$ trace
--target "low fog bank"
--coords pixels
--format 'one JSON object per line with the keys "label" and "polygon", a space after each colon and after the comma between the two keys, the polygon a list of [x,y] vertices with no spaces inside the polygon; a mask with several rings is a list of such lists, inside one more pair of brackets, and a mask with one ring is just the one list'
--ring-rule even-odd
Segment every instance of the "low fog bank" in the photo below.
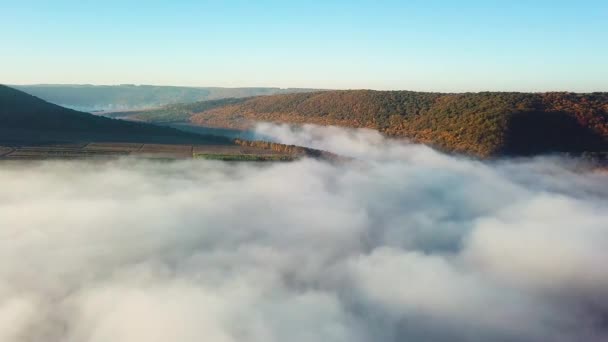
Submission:
{"label": "low fog bank", "polygon": [[263,342],[272,341],[606,341],[608,335],[608,174],[590,171],[574,160],[543,158],[485,163],[447,156],[425,147],[386,140],[373,131],[306,126],[296,129],[285,126],[261,125],[256,131],[281,142],[299,144],[356,157],[359,161],[334,165],[314,160],[271,164],[226,163],[209,161],[157,162],[125,159],[109,162],[66,162],[2,163],[0,173],[0,341],[90,342],[173,341]]}

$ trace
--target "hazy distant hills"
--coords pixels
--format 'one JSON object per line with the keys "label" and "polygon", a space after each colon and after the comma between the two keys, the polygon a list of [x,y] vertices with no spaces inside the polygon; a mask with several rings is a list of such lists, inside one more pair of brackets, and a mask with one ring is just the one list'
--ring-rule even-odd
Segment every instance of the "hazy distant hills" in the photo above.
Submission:
{"label": "hazy distant hills", "polygon": [[208,126],[232,128],[248,128],[256,121],[266,121],[286,123],[309,123],[350,127],[364,127],[376,129],[390,136],[405,137],[446,150],[486,157],[500,155],[526,155],[551,152],[599,152],[608,151],[608,93],[577,94],[573,93],[509,93],[493,92],[450,94],[395,91],[349,90],[277,95],[231,100],[224,103],[220,101],[171,106],[157,110],[134,113],[138,118],[158,122],[182,120]]}
{"label": "hazy distant hills", "polygon": [[159,108],[151,109],[128,111],[119,111],[103,114],[106,116],[116,118],[128,117],[131,120],[146,121],[164,124],[167,123],[184,122],[189,121],[193,115],[212,109],[226,106],[239,104],[251,99],[251,97],[243,98],[230,98],[214,100],[175,104],[163,106]]}
{"label": "hazy distant hills", "polygon": [[5,141],[31,142],[66,141],[106,141],[179,142],[193,142],[223,141],[227,139],[186,133],[170,128],[149,124],[124,121],[107,118],[65,108],[45,101],[23,92],[0,84],[0,140]]}
{"label": "hazy distant hills", "polygon": [[262,95],[283,94],[289,93],[308,92],[313,90],[293,88],[286,89],[276,88],[231,88],[209,87],[200,88],[194,87],[157,86],[145,85],[114,85],[110,86],[98,85],[17,85],[13,87],[52,103],[78,110],[87,111],[99,111],[128,110],[157,107],[170,104],[229,98],[238,98]]}

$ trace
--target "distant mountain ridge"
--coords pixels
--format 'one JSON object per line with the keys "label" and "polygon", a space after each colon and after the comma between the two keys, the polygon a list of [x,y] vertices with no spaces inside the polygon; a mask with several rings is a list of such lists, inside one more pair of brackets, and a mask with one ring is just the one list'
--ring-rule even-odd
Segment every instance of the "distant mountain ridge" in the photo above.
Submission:
{"label": "distant mountain ridge", "polygon": [[375,129],[389,136],[409,138],[414,141],[429,144],[443,150],[485,157],[504,155],[528,155],[556,152],[608,152],[608,93],[536,93],[492,92],[450,94],[401,91],[345,90],[264,96],[238,100],[233,103],[200,103],[140,112],[135,115],[141,119],[160,122],[167,118],[180,119],[204,126],[242,129],[250,127],[257,121],[302,124],[306,123]]}
{"label": "distant mountain ridge", "polygon": [[214,100],[226,98],[238,98],[255,96],[315,91],[312,89],[288,88],[290,89],[263,87],[238,88],[204,87],[156,86],[152,85],[63,85],[43,84],[41,85],[15,85],[11,87],[38,97],[49,102],[73,109],[90,112],[95,111],[134,110],[145,108],[149,108],[178,103],[187,103],[206,100]]}

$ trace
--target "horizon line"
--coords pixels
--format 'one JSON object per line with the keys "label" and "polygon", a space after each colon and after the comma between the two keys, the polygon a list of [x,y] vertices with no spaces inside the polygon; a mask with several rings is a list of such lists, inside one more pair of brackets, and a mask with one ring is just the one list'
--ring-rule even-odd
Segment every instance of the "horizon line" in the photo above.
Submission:
{"label": "horizon line", "polygon": [[583,94],[604,93],[608,92],[608,90],[577,91],[571,90],[504,90],[489,89],[481,90],[451,91],[431,90],[393,89],[365,88],[327,88],[305,87],[291,87],[269,86],[204,86],[184,85],[162,84],[128,83],[105,84],[87,83],[0,83],[10,87],[18,86],[80,86],[103,87],[117,87],[121,86],[146,87],[146,86],[155,87],[189,88],[198,89],[210,88],[225,89],[254,89],[259,88],[289,90],[288,89],[300,90],[323,91],[376,91],[380,92],[387,91],[401,91],[408,92],[431,93],[455,94],[478,93],[568,93]]}

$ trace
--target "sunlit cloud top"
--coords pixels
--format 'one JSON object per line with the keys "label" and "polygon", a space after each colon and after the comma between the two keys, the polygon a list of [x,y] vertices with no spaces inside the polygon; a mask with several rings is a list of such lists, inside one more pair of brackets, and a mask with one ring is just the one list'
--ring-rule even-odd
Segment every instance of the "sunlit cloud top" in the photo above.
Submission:
{"label": "sunlit cloud top", "polygon": [[290,163],[253,164],[195,160],[165,162],[125,159],[113,161],[59,161],[6,163],[0,170],[0,340],[9,342],[194,341],[230,342],[321,341],[338,342],[441,341],[580,341],[599,342],[608,340],[608,269],[604,266],[608,256],[608,175],[569,159],[551,158],[481,162],[441,154],[427,147],[386,140],[373,131],[306,126],[298,129],[263,124],[257,131],[278,141],[306,143],[358,158],[354,161],[333,164],[308,159]]}

